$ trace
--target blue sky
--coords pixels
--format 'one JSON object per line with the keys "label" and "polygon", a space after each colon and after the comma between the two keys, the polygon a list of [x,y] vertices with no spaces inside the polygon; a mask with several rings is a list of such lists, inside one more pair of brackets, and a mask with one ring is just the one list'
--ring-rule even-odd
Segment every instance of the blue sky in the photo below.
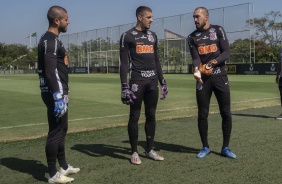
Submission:
{"label": "blue sky", "polygon": [[[202,1],[194,0],[1,0],[0,23],[1,27],[0,42],[9,44],[12,43],[17,43],[29,45],[29,40],[27,37],[30,33],[37,32],[38,36],[40,36],[47,30],[48,26],[46,15],[50,6],[55,5],[63,6],[68,12],[70,23],[67,34],[101,28],[109,27],[136,22],[135,11],[138,6],[145,5],[152,8],[154,18],[158,18],[194,12],[195,7],[204,6],[209,9],[213,9],[217,8],[246,3],[254,3],[254,17],[258,18],[271,11],[280,11],[282,6],[282,0],[222,0],[200,0]],[[32,43],[35,44],[35,39],[32,39]]]}

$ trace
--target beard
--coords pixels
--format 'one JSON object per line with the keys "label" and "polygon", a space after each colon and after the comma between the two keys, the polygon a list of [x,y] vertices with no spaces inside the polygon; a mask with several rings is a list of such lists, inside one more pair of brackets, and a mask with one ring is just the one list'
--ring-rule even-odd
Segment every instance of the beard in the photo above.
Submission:
{"label": "beard", "polygon": [[197,25],[196,24],[196,28],[201,30],[202,29],[206,26],[206,22],[201,23],[203,24]]}
{"label": "beard", "polygon": [[61,26],[57,29],[59,29],[59,32],[65,33],[67,30],[67,26]]}

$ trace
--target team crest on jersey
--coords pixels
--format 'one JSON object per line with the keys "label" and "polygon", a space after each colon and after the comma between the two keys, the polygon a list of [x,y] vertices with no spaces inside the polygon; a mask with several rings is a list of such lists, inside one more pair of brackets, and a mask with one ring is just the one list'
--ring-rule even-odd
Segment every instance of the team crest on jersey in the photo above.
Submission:
{"label": "team crest on jersey", "polygon": [[196,31],[195,36],[200,36],[201,34],[201,32],[197,32]]}
{"label": "team crest on jersey", "polygon": [[135,31],[132,31],[131,34],[133,35],[137,35],[139,33]]}
{"label": "team crest on jersey", "polygon": [[131,89],[132,92],[137,92],[138,90],[138,85],[136,84],[132,84]]}
{"label": "team crest on jersey", "polygon": [[209,36],[210,34],[210,40],[216,40],[217,38],[217,37],[215,32],[210,32]]}
{"label": "team crest on jersey", "polygon": [[215,30],[216,29],[212,28],[210,29],[209,30],[210,34],[211,33],[215,32]]}
{"label": "team crest on jersey", "polygon": [[154,42],[154,38],[153,35],[149,34],[148,35],[148,39],[150,42]]}

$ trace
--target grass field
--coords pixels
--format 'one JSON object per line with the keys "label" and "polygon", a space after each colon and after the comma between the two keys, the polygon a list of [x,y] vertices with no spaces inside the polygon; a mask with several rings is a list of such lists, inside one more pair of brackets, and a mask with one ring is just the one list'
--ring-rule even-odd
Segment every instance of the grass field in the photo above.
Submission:
{"label": "grass field", "polygon": [[[196,154],[201,147],[200,139],[198,133],[196,119],[195,82],[191,75],[166,75],[169,91],[168,99],[159,102],[157,116],[158,122],[155,148],[165,157],[165,162],[157,162],[145,158],[143,152],[145,144],[145,140],[143,124],[140,124],[140,150],[142,162],[141,166],[134,166],[129,163],[129,146],[126,127],[128,116],[128,106],[123,105],[120,101],[120,88],[118,75],[70,75],[70,81],[71,91],[70,95],[69,132],[76,132],[68,134],[66,146],[68,159],[70,163],[81,168],[82,172],[75,176],[75,183],[89,184],[96,183],[264,183],[280,183],[282,178],[280,161],[282,157],[280,153],[281,135],[281,122],[273,119],[281,112],[278,88],[274,81],[274,76],[229,76],[232,100],[233,129],[230,147],[236,153],[238,158],[234,160],[224,158],[219,155],[222,142],[221,121],[214,96],[211,103],[209,134],[210,145],[212,152],[209,156],[203,159],[196,159]],[[45,138],[47,131],[46,109],[41,100],[37,75],[7,75],[0,77],[0,96],[1,100],[0,111],[0,172],[2,176],[0,180],[0,184],[21,183],[46,183],[46,177],[47,169],[44,150]],[[140,123],[144,122],[143,114]],[[42,138],[32,139],[38,137]]]}
{"label": "grass field", "polygon": [[[120,100],[120,88],[119,75],[115,74],[107,75],[97,75],[70,75],[70,82],[69,125],[69,132],[98,129],[127,124],[129,107],[122,104]],[[46,135],[47,125],[46,108],[41,99],[39,88],[39,81],[37,75],[2,75],[0,78],[0,98],[1,102],[0,111],[0,141],[19,140],[30,138],[34,138]],[[239,76],[229,75],[232,100],[232,110],[242,109],[266,106],[279,105],[279,99],[278,89],[273,76]],[[191,75],[181,75],[166,75],[169,91],[168,98],[164,101],[159,101],[157,115],[158,120],[163,120],[188,117],[196,115],[195,85],[195,81]],[[210,113],[218,112],[218,107],[214,97],[212,97]],[[144,116],[141,116],[140,122],[144,122]]]}

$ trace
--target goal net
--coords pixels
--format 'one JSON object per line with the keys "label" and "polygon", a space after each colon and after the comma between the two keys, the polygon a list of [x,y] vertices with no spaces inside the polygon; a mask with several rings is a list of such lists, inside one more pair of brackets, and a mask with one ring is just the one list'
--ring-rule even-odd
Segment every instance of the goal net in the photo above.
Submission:
{"label": "goal net", "polygon": [[107,51],[100,51],[88,52],[87,55],[88,66],[90,73],[118,73],[119,71],[119,50],[109,50]]}

